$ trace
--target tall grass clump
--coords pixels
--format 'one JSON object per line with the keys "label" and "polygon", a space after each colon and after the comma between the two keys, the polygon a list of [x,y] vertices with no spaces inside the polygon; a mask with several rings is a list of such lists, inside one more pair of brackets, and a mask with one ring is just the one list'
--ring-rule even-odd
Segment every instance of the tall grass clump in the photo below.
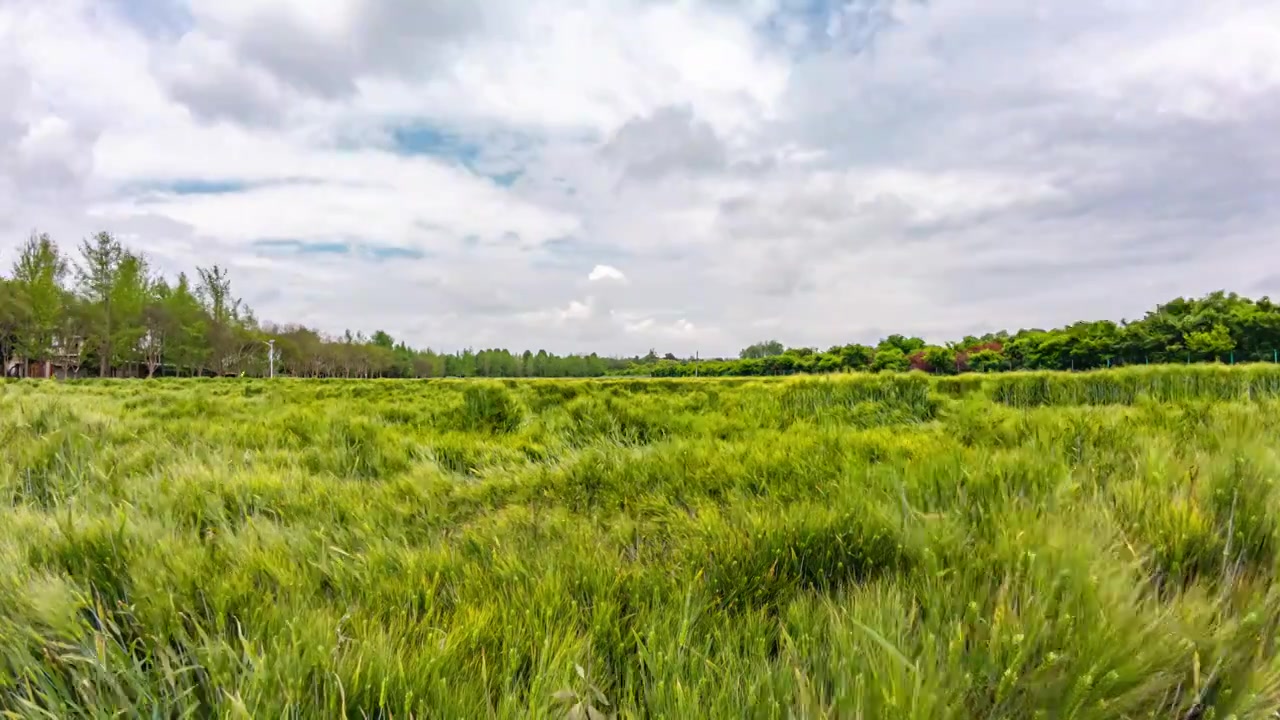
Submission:
{"label": "tall grass clump", "polygon": [[1271,367],[1194,367],[932,378],[919,373],[821,378],[515,381],[193,380],[0,383],[0,714],[6,717],[893,718],[1275,718],[1280,710],[1280,489],[1280,373]]}
{"label": "tall grass clump", "polygon": [[985,382],[992,400],[1017,407],[1049,405],[1084,405],[1133,404],[1141,397],[1149,397],[1162,403],[1197,399],[1218,401],[1270,399],[1280,395],[1280,367],[1268,364],[1239,366],[1205,365],[1183,367],[1173,366],[1144,366],[1112,370],[1097,370],[1079,373],[1023,372],[1002,374],[990,377]]}
{"label": "tall grass clump", "polygon": [[807,378],[788,381],[783,385],[778,402],[781,420],[785,424],[806,420],[844,424],[886,424],[892,422],[926,421],[932,418],[937,408],[928,380],[924,375],[911,374],[903,376],[881,375],[815,379]]}
{"label": "tall grass clump", "polygon": [[461,430],[480,431],[503,434],[515,432],[523,421],[524,412],[519,402],[506,387],[495,383],[473,384],[464,389],[462,395],[463,403],[459,413],[457,428]]}

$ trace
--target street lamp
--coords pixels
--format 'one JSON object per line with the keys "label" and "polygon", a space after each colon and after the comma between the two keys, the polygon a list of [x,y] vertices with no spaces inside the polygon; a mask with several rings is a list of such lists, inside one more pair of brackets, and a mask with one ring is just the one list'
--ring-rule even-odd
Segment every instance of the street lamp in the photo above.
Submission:
{"label": "street lamp", "polygon": [[274,353],[274,339],[272,339],[264,342],[268,347],[269,373],[269,378],[274,378],[274,362],[275,358]]}

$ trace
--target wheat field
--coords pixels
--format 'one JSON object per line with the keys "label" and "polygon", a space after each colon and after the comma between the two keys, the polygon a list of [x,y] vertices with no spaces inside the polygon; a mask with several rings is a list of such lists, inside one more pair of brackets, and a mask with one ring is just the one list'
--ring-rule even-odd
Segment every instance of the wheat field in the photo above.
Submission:
{"label": "wheat field", "polygon": [[935,379],[913,374],[782,379],[530,381],[175,380],[0,383],[0,712],[12,717],[511,718],[1274,718],[1280,705],[1279,588],[1280,371],[1270,367],[1152,367],[1077,374],[1027,373]]}

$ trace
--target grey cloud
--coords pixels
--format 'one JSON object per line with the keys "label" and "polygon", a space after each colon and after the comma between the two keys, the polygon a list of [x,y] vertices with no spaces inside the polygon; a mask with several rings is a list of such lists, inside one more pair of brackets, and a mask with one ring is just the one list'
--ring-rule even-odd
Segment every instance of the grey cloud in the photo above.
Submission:
{"label": "grey cloud", "polygon": [[244,71],[230,68],[217,69],[208,67],[201,75],[192,74],[173,77],[168,82],[169,93],[177,101],[184,104],[196,116],[210,121],[227,120],[250,125],[277,125],[282,119],[281,95],[261,80]]}
{"label": "grey cloud", "polygon": [[355,88],[355,72],[359,60],[356,43],[362,38],[342,37],[323,37],[307,30],[291,12],[267,6],[254,23],[232,40],[244,59],[259,65],[287,85],[306,94],[312,94],[325,98],[335,98],[350,94]]}
{"label": "grey cloud", "polygon": [[507,0],[493,0],[489,2],[476,2],[472,0],[437,0],[428,3],[417,0],[374,0],[366,3],[359,18],[357,33],[364,38],[366,56],[374,66],[383,70],[394,70],[408,59],[420,58],[424,50],[436,52],[482,32],[502,29],[510,11],[521,4]]}
{"label": "grey cloud", "polygon": [[0,109],[0,228],[8,225],[19,210],[18,189],[18,179],[13,172],[17,165],[17,146],[25,132],[25,125],[18,120],[17,110],[22,97],[28,93],[28,82],[25,76],[21,76],[16,69],[0,63],[0,97],[5,97],[7,101],[5,109]]}
{"label": "grey cloud", "polygon": [[92,148],[98,136],[97,128],[49,113],[40,112],[30,78],[21,68],[6,63],[0,58],[0,96],[6,99],[0,107],[0,229],[25,232],[38,225],[44,230],[71,216],[64,208],[77,207],[84,202],[93,168]]}
{"label": "grey cloud", "polygon": [[[352,96],[361,78],[380,75],[406,78],[427,77],[451,50],[482,31],[502,29],[514,10],[523,4],[502,0],[481,3],[468,0],[361,0],[355,4],[349,26],[336,33],[323,33],[309,27],[296,9],[265,3],[244,27],[197,26],[190,32],[211,34],[211,40],[230,44],[238,70],[223,70],[210,78],[189,77],[172,84],[173,96],[202,117],[258,123],[283,113],[282,105],[294,97],[315,97],[332,100]],[[252,77],[253,72],[263,72],[284,91],[266,92],[261,81]]]}
{"label": "grey cloud", "polygon": [[709,124],[696,118],[691,107],[664,107],[647,116],[634,118],[623,125],[601,149],[602,157],[620,167],[625,178],[639,180],[654,180],[673,172],[706,172],[718,170],[725,166],[727,153],[724,144]]}
{"label": "grey cloud", "polygon": [[806,259],[778,248],[774,248],[763,255],[747,279],[746,287],[751,291],[773,297],[785,297],[801,293],[814,291],[817,287],[813,277],[812,269]]}
{"label": "grey cloud", "polygon": [[898,197],[890,195],[870,196],[860,195],[841,182],[810,188],[798,174],[791,181],[775,178],[752,195],[734,197],[721,204],[714,229],[722,239],[715,252],[719,260],[717,274],[746,293],[779,298],[821,292],[829,282],[846,282],[839,276],[831,276],[833,266],[856,266],[858,259],[885,247],[904,244],[909,236],[905,234],[912,217],[912,209]]}

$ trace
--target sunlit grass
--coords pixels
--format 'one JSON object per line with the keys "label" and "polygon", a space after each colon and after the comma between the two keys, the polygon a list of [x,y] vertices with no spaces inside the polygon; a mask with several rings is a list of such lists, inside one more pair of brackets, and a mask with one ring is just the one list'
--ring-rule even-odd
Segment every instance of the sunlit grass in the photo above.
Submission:
{"label": "sunlit grass", "polygon": [[937,380],[915,375],[776,380],[427,382],[250,380],[0,384],[0,711],[19,717],[525,717],[996,718],[1268,718],[1280,709],[1280,590],[1273,583],[1280,558],[1280,373],[1266,368],[1191,367]]}

